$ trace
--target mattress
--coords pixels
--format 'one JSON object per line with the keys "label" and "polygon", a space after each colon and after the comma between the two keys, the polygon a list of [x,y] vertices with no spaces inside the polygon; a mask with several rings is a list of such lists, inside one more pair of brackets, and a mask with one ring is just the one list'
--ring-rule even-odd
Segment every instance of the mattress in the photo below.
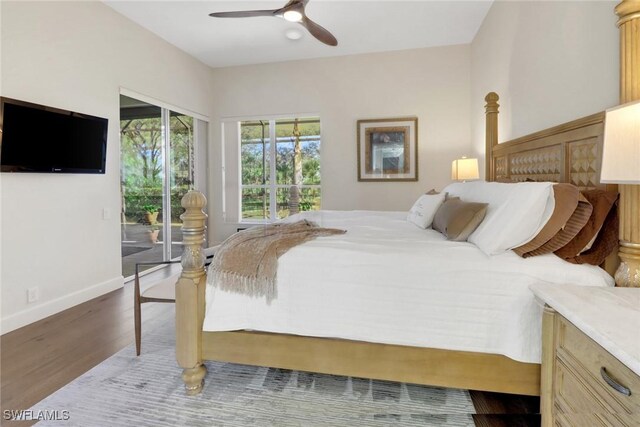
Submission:
{"label": "mattress", "polygon": [[406,212],[345,211],[317,211],[291,216],[288,221],[306,218],[324,227],[335,227],[347,230],[345,235],[318,238],[291,249],[279,259],[277,278],[277,298],[268,304],[264,298],[255,298],[220,290],[208,283],[206,294],[206,313],[203,329],[209,331],[251,330],[319,337],[328,337],[400,345],[500,354],[521,362],[539,363],[541,359],[541,316],[543,308],[530,291],[529,286],[536,283],[546,283],[558,285],[613,286],[613,278],[596,266],[570,264],[552,254],[524,259],[510,251],[497,255],[486,255],[471,243],[447,241],[441,234],[430,229],[424,230],[406,221]]}

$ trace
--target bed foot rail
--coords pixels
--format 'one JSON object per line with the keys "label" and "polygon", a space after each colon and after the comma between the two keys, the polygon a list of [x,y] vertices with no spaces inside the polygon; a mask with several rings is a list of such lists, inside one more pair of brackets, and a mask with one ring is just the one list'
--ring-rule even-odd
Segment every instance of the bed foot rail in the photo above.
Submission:
{"label": "bed foot rail", "polygon": [[202,193],[195,191],[189,191],[182,199],[181,203],[186,212],[181,215],[183,223],[182,229],[184,250],[181,258],[182,272],[180,277],[176,284],[176,356],[179,366],[183,368],[182,376],[188,396],[198,394],[202,389],[206,369],[202,362],[202,328],[205,311],[205,286],[206,282],[205,259],[203,248],[205,237],[207,216],[203,210],[206,204],[206,198]]}

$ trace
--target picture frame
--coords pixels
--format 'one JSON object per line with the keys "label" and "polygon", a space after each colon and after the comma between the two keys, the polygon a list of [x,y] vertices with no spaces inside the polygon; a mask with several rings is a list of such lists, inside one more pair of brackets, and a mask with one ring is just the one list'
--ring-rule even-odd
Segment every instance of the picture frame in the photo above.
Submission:
{"label": "picture frame", "polygon": [[366,182],[418,181],[418,117],[402,117],[400,118],[371,119],[357,120],[358,181]]}

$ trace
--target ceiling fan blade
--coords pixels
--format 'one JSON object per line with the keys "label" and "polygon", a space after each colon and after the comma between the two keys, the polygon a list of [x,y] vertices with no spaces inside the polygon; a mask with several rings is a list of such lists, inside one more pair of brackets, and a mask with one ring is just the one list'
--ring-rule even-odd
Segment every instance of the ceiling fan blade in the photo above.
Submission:
{"label": "ceiling fan blade", "polygon": [[291,6],[297,3],[301,3],[303,5],[301,6],[306,6],[306,4],[310,1],[308,0],[290,0],[282,9],[282,10],[286,9]]}
{"label": "ceiling fan blade", "polygon": [[211,13],[208,15],[212,17],[225,18],[236,18],[251,17],[270,16],[274,16],[274,12],[277,12],[277,10],[254,10],[252,11],[244,11],[222,12],[217,12]]}
{"label": "ceiling fan blade", "polygon": [[336,38],[327,30],[318,24],[309,19],[307,16],[303,16],[302,21],[301,19],[300,24],[306,28],[315,38],[324,43],[330,46],[337,46],[338,42]]}

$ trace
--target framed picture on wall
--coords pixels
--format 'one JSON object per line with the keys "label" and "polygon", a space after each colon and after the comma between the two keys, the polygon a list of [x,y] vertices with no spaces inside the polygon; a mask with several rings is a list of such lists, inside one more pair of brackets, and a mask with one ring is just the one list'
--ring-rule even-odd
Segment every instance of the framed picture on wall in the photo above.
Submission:
{"label": "framed picture on wall", "polygon": [[358,120],[357,125],[358,166],[358,181],[418,181],[418,160],[417,139],[418,121],[417,117],[378,119]]}

